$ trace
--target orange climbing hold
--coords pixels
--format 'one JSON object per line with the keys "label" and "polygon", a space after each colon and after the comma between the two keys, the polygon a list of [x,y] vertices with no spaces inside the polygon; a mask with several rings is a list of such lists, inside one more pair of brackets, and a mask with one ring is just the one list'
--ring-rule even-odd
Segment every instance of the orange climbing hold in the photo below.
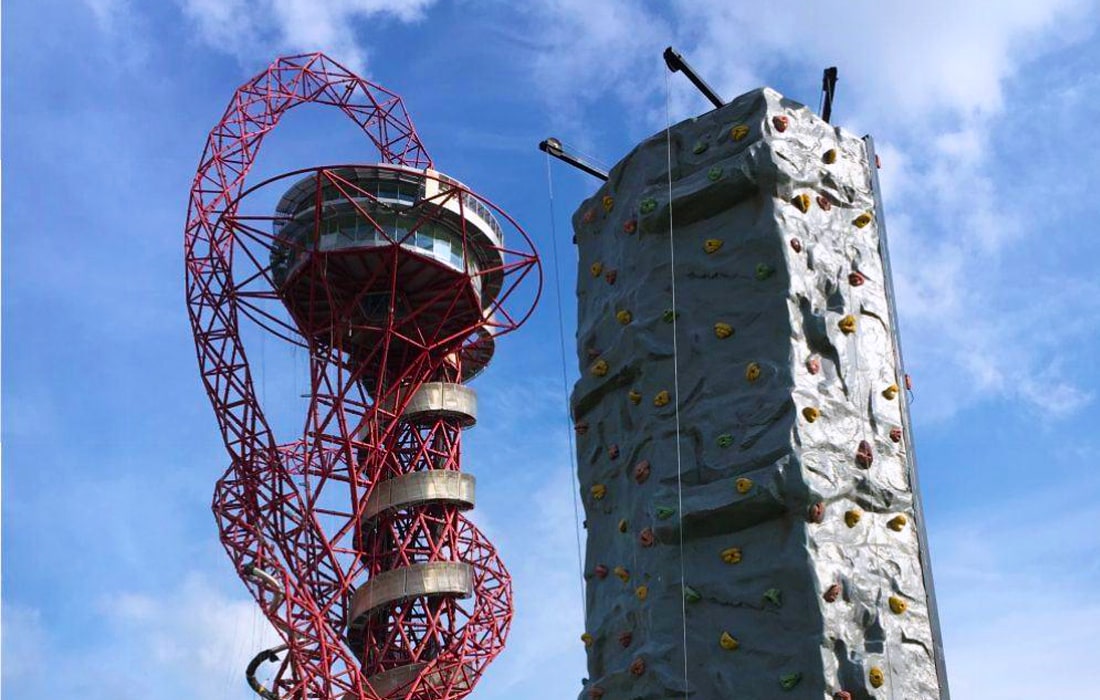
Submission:
{"label": "orange climbing hold", "polygon": [[722,561],[728,564],[736,564],[741,562],[742,558],[742,551],[740,547],[731,547],[721,551],[721,557]]}
{"label": "orange climbing hold", "polygon": [[858,228],[863,228],[870,224],[872,220],[872,215],[868,212],[864,212],[858,216],[853,220],[853,224]]}
{"label": "orange climbing hold", "polygon": [[614,199],[611,195],[606,195],[602,198],[601,203],[604,211],[609,213],[613,209],[614,203]]}
{"label": "orange climbing hold", "polygon": [[621,581],[625,583],[629,581],[630,577],[630,572],[622,566],[616,566],[613,572]]}
{"label": "orange climbing hold", "polygon": [[822,159],[824,163],[828,164],[832,164],[836,162],[837,158],[837,153],[836,149],[829,149],[823,154]]}
{"label": "orange climbing hold", "polygon": [[629,525],[628,520],[624,519],[620,519],[617,526],[620,533],[626,533]]}
{"label": "orange climbing hold", "polygon": [[580,638],[586,648],[590,647],[594,641],[594,639],[592,635],[588,633],[583,633]]}
{"label": "orange climbing hold", "polygon": [[739,141],[743,139],[748,135],[750,130],[747,125],[740,124],[733,127],[730,132],[731,138],[735,141]]}
{"label": "orange climbing hold", "polygon": [[602,263],[597,261],[591,264],[590,269],[590,273],[592,277],[599,277],[603,271],[603,267]]}
{"label": "orange climbing hold", "polygon": [[723,631],[720,637],[719,642],[720,646],[724,649],[731,651],[737,650],[739,647],[739,641],[727,632]]}
{"label": "orange climbing hold", "polygon": [[628,394],[628,398],[631,403],[635,405],[640,404],[642,397],[641,393],[635,390],[631,390]]}
{"label": "orange climbing hold", "polygon": [[812,423],[816,421],[820,416],[821,414],[820,410],[815,407],[803,407],[802,414],[806,421]]}
{"label": "orange climbing hold", "polygon": [[905,527],[908,521],[905,515],[898,515],[888,521],[887,526],[892,530],[898,532],[902,531]]}
{"label": "orange climbing hold", "polygon": [[735,484],[736,490],[741,494],[746,494],[751,491],[754,485],[753,481],[747,477],[737,478]]}
{"label": "orange climbing hold", "polygon": [[723,247],[723,241],[720,239],[707,239],[704,243],[704,251],[708,254],[713,254]]}
{"label": "orange climbing hold", "polygon": [[899,615],[905,612],[908,606],[907,602],[901,598],[896,596],[891,596],[888,601],[890,609],[893,613]]}
{"label": "orange climbing hold", "polygon": [[607,490],[606,486],[603,484],[595,484],[590,488],[590,492],[593,498],[597,500],[602,500],[606,496]]}
{"label": "orange climbing hold", "polygon": [[854,333],[857,329],[857,321],[854,315],[849,314],[845,316],[838,322],[838,326],[843,333],[848,334]]}
{"label": "orange climbing hold", "polygon": [[658,407],[662,407],[666,405],[670,402],[670,393],[666,390],[661,390],[655,397],[653,401],[654,406]]}
{"label": "orange climbing hold", "polygon": [[605,376],[609,370],[609,366],[606,360],[600,359],[591,366],[590,371],[594,376],[601,377]]}
{"label": "orange climbing hold", "polygon": [[648,594],[648,586],[643,584],[639,586],[635,589],[635,594],[636,598],[640,601],[646,601]]}
{"label": "orange climbing hold", "polygon": [[812,199],[809,194],[803,193],[795,196],[791,201],[801,212],[806,213],[809,211]]}
{"label": "orange climbing hold", "polygon": [[899,392],[899,388],[896,384],[892,384],[882,391],[882,395],[888,400],[893,400],[897,396]]}
{"label": "orange climbing hold", "polygon": [[862,515],[862,511],[858,509],[853,509],[846,512],[844,518],[845,523],[849,528],[853,528],[860,522]]}
{"label": "orange climbing hold", "polygon": [[869,681],[872,687],[877,688],[881,687],[885,681],[884,673],[880,667],[872,667],[869,671]]}
{"label": "orange climbing hold", "polygon": [[620,324],[625,325],[631,323],[632,319],[632,313],[628,310],[624,310],[617,311],[616,315],[616,319]]}
{"label": "orange climbing hold", "polygon": [[745,377],[748,382],[754,382],[758,380],[762,371],[760,364],[756,362],[751,362],[746,366]]}
{"label": "orange climbing hold", "polygon": [[716,337],[720,339],[726,339],[733,335],[734,331],[733,327],[729,324],[722,322],[717,322],[714,326],[714,332]]}

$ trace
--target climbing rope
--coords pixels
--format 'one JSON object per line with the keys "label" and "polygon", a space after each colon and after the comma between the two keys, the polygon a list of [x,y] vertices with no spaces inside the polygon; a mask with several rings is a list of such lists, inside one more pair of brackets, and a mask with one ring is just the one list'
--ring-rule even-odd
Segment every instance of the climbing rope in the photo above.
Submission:
{"label": "climbing rope", "polygon": [[672,177],[671,162],[671,101],[669,71],[664,71],[666,87],[666,151],[670,266],[673,354],[673,398],[675,421],[678,513],[680,518],[679,537],[679,557],[681,580],[682,644],[683,654],[684,698],[689,696],[686,604],[687,594],[684,555],[681,434],[678,365],[677,313],[675,270],[675,247],[673,233]]}
{"label": "climbing rope", "polygon": [[579,492],[580,488],[573,435],[573,425],[569,399],[568,376],[560,279],[560,271],[556,227],[550,155],[546,155],[546,165],[550,219],[552,262],[559,334],[559,343],[561,363],[561,374],[565,411],[566,432],[569,446],[569,461],[571,472],[569,481],[574,513],[574,522],[581,608],[583,616],[582,629],[587,628],[587,609],[585,591],[580,524]]}

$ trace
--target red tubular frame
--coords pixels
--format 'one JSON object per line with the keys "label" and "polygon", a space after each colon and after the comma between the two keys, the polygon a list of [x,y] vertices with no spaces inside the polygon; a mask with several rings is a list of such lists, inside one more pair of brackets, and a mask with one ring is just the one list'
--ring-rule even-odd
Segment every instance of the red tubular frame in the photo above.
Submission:
{"label": "red tubular frame", "polygon": [[[532,313],[510,314],[504,304],[532,269],[538,279],[534,302],[541,291],[541,270],[528,238],[509,216],[489,205],[522,236],[527,251],[498,248],[503,266],[480,274],[500,274],[502,287],[492,307],[474,321],[447,321],[470,283],[470,275],[451,275],[455,281],[431,290],[431,311],[415,308],[399,328],[391,313],[387,327],[367,329],[380,338],[375,349],[353,358],[349,309],[360,296],[338,308],[339,256],[314,255],[305,273],[320,290],[330,319],[326,331],[304,317],[285,322],[254,304],[255,300],[279,300],[268,262],[248,246],[254,243],[269,253],[275,239],[252,224],[261,217],[238,216],[245,180],[263,139],[288,109],[309,102],[337,107],[359,125],[378,151],[383,168],[397,166],[425,169],[433,166],[399,97],[358,77],[321,53],[282,58],[237,90],[219,124],[210,133],[191,192],[185,242],[187,302],[201,375],[232,463],[216,487],[213,508],[225,547],[238,572],[289,649],[278,666],[271,691],[280,698],[376,699],[366,678],[400,663],[424,663],[417,679],[395,696],[411,700],[455,700],[467,696],[489,662],[502,650],[512,614],[510,578],[492,546],[454,506],[419,506],[384,515],[374,527],[386,537],[361,534],[359,523],[372,488],[382,480],[420,469],[460,469],[460,428],[445,417],[417,426],[399,419],[405,404],[424,381],[462,381],[463,357],[472,357],[489,338],[515,329]],[[240,333],[241,316],[278,337],[310,349],[311,395],[301,437],[279,445],[260,405]],[[418,598],[392,605],[385,617],[368,622],[363,648],[350,649],[345,638],[347,607],[354,588],[370,576],[413,561],[457,561],[471,565],[475,593],[469,600]],[[392,259],[362,287],[398,293],[398,269],[404,259],[400,241],[391,241]],[[473,194],[449,180],[441,199],[457,198],[466,248],[464,205]],[[340,178],[338,169],[314,169],[351,201],[355,185]],[[279,595],[251,574],[253,565],[271,575],[283,589]],[[248,263],[257,270],[240,282],[233,272]],[[437,332],[425,321],[414,327],[407,320],[433,314]],[[245,291],[252,283],[266,284],[266,291]]]}

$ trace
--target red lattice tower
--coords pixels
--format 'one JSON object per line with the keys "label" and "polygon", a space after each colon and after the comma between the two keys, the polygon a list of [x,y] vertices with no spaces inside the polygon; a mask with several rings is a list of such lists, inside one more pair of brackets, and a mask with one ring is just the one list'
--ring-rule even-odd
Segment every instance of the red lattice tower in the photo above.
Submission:
{"label": "red lattice tower", "polygon": [[[467,697],[487,665],[502,649],[512,616],[510,579],[494,548],[463,513],[474,505],[474,479],[460,471],[461,432],[476,420],[476,398],[466,383],[489,362],[498,336],[518,327],[529,316],[541,290],[541,269],[529,238],[507,214],[434,169],[398,96],[363,80],[320,53],[281,58],[237,91],[219,124],[211,132],[192,188],[185,238],[187,299],[201,373],[232,462],[217,486],[213,507],[224,544],[238,572],[284,640],[281,646],[261,652],[249,667],[249,682],[264,698],[392,698],[446,700]],[[286,110],[310,102],[337,107],[358,124],[380,153],[379,164],[320,167],[285,174],[245,189],[245,179],[263,139]],[[302,435],[280,445],[263,414],[241,337],[241,323],[307,350],[311,385]],[[293,177],[274,212],[247,213],[254,194]],[[259,685],[253,674],[264,660],[279,663],[270,689]]]}

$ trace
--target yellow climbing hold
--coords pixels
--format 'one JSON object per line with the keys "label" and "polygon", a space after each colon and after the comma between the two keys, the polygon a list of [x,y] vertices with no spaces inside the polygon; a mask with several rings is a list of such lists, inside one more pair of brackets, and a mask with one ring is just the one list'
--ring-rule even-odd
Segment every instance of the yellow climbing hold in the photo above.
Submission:
{"label": "yellow climbing hold", "polygon": [[836,162],[837,157],[837,153],[836,149],[829,149],[824,153],[822,158],[824,163],[828,164],[832,164]]}
{"label": "yellow climbing hold", "polygon": [[754,382],[758,380],[762,371],[761,366],[756,362],[751,362],[746,366],[745,377],[748,382]]}
{"label": "yellow climbing hold", "polygon": [[899,532],[903,530],[908,521],[905,515],[898,515],[888,521],[887,526],[892,530]]}
{"label": "yellow climbing hold", "polygon": [[591,487],[590,492],[593,498],[597,500],[601,500],[605,497],[607,490],[605,484],[596,484]]}
{"label": "yellow climbing hold", "polygon": [[593,263],[590,267],[590,272],[592,277],[599,277],[603,271],[603,267],[602,263],[597,261]]}
{"label": "yellow climbing hold", "polygon": [[628,529],[628,521],[625,519],[620,519],[617,526],[620,533],[626,533]]}
{"label": "yellow climbing hold", "polygon": [[655,397],[653,401],[654,406],[658,407],[662,407],[666,405],[670,402],[670,393],[666,390],[661,390]]}
{"label": "yellow climbing hold", "polygon": [[648,587],[645,585],[640,585],[635,590],[635,595],[639,601],[645,601],[648,595]]}
{"label": "yellow climbing hold", "polygon": [[740,124],[733,127],[730,132],[731,136],[734,141],[739,141],[745,138],[748,134],[750,130],[747,125]]}
{"label": "yellow climbing hold", "polygon": [[847,334],[851,334],[855,332],[857,327],[857,322],[854,315],[849,314],[845,316],[838,322],[838,326],[843,333]]}
{"label": "yellow climbing hold", "polygon": [[583,633],[580,638],[584,644],[586,648],[591,647],[594,641],[594,639],[592,635],[588,633]]}
{"label": "yellow climbing hold", "polygon": [[717,338],[722,339],[726,339],[733,335],[733,327],[729,324],[723,322],[719,322],[714,324],[714,332]]}
{"label": "yellow climbing hold", "polygon": [[606,360],[600,359],[591,366],[590,371],[594,376],[601,377],[606,375],[609,370],[609,366]]}
{"label": "yellow climbing hold", "polygon": [[868,212],[864,212],[858,216],[853,220],[853,224],[858,228],[862,228],[868,225],[872,220],[872,215]]}
{"label": "yellow climbing hold", "polygon": [[899,615],[903,613],[907,610],[907,602],[899,597],[895,596],[891,596],[889,599],[889,606],[892,612]]}
{"label": "yellow climbing hold", "polygon": [[872,687],[877,688],[881,687],[885,681],[883,670],[877,667],[872,667],[869,671],[869,681]]}
{"label": "yellow climbing hold", "polygon": [[806,193],[803,193],[796,196],[792,199],[792,203],[801,211],[806,214],[809,210],[812,202],[810,195]]}
{"label": "yellow climbing hold", "polygon": [[892,384],[882,391],[882,395],[888,400],[893,400],[897,396],[899,392],[899,388],[897,384]]}
{"label": "yellow climbing hold", "polygon": [[736,564],[741,562],[742,558],[742,552],[740,547],[731,547],[721,551],[721,557],[722,561],[728,564]]}
{"label": "yellow climbing hold", "polygon": [[745,494],[752,490],[754,484],[752,480],[748,478],[743,477],[737,479],[735,483],[736,489],[740,494]]}
{"label": "yellow climbing hold", "polygon": [[628,310],[623,309],[616,313],[616,318],[620,324],[625,325],[629,324],[632,320],[632,313]]}
{"label": "yellow climbing hold", "polygon": [[628,394],[628,398],[630,402],[634,405],[640,404],[642,397],[641,393],[636,390],[631,390]]}
{"label": "yellow climbing hold", "polygon": [[605,212],[610,212],[614,205],[614,199],[609,195],[605,195],[601,201],[603,208]]}
{"label": "yellow climbing hold", "polygon": [[625,583],[629,581],[630,577],[630,572],[621,566],[616,566],[613,572],[619,579]]}
{"label": "yellow climbing hold", "polygon": [[863,512],[858,509],[847,510],[844,517],[845,523],[849,528],[855,527],[860,522]]}
{"label": "yellow climbing hold", "polygon": [[815,407],[806,407],[802,410],[802,414],[806,421],[811,423],[816,421],[820,416],[820,410]]}
{"label": "yellow climbing hold", "polygon": [[720,646],[724,649],[731,651],[735,650],[739,648],[739,641],[727,632],[723,631],[720,637],[719,642]]}
{"label": "yellow climbing hold", "polygon": [[723,245],[723,241],[720,239],[707,239],[704,243],[704,249],[707,254],[712,254],[718,251]]}

